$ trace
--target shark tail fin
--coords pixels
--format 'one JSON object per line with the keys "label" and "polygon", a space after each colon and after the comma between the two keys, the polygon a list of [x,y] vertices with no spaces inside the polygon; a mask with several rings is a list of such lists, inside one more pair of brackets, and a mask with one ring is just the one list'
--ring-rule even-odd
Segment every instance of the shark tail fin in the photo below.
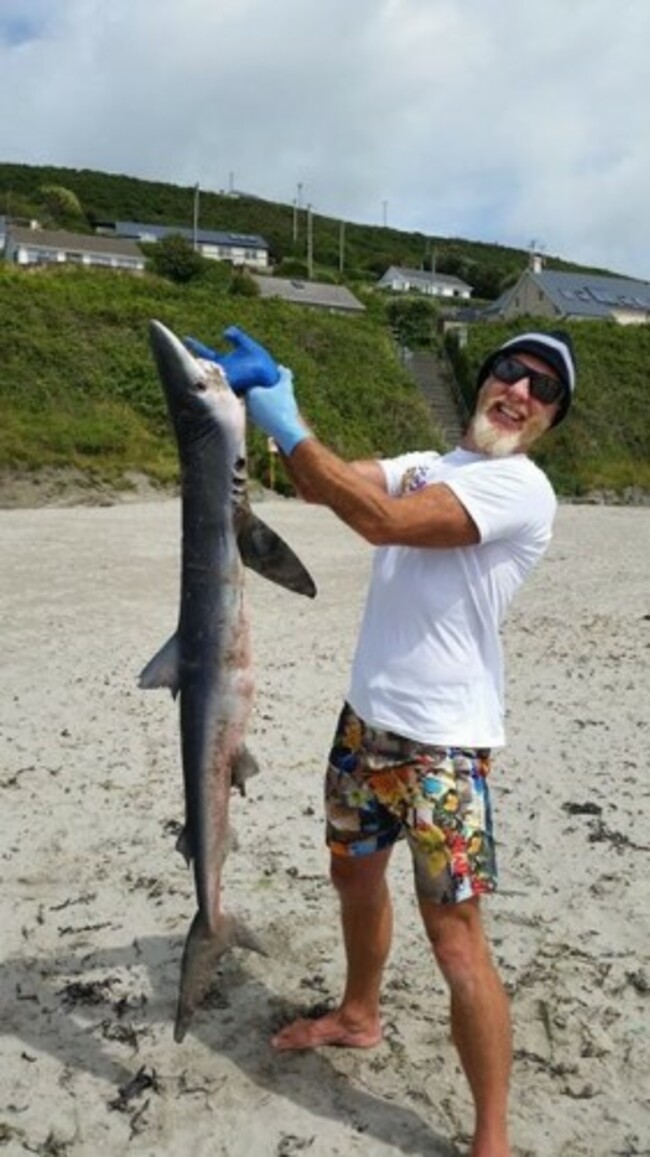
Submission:
{"label": "shark tail fin", "polygon": [[267,956],[266,950],[253,932],[237,917],[221,914],[211,928],[198,910],[189,929],[184,949],[178,1002],[174,1033],[174,1039],[178,1044],[183,1040],[195,1011],[207,994],[213,981],[215,968],[220,957],[231,947],[241,947]]}

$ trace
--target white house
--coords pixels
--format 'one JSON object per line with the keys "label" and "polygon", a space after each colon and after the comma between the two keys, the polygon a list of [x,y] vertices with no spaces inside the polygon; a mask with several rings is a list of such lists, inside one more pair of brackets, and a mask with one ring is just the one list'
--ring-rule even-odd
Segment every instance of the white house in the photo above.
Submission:
{"label": "white house", "polygon": [[253,269],[264,269],[269,267],[269,245],[263,238],[256,235],[222,231],[198,230],[180,226],[151,224],[138,222],[115,221],[110,228],[115,236],[135,241],[154,242],[171,235],[182,236],[191,243],[207,258],[217,260],[226,260],[237,266],[244,265]]}
{"label": "white house", "polygon": [[8,225],[5,246],[5,260],[20,266],[67,264],[129,270],[140,273],[145,267],[145,257],[133,241],[73,233],[61,230],[48,230]]}
{"label": "white house", "polygon": [[395,292],[415,292],[436,297],[469,299],[473,288],[457,277],[445,275],[434,272],[391,266],[383,275],[377,283],[377,287]]}

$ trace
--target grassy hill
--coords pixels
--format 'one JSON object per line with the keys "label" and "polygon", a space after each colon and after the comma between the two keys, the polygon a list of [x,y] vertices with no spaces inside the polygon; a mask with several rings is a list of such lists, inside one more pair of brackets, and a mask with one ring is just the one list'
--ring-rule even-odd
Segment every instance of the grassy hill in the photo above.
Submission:
{"label": "grassy hill", "polygon": [[[178,287],[158,277],[65,268],[32,272],[0,266],[0,401],[4,418],[0,430],[0,469],[36,469],[43,466],[72,466],[117,483],[126,471],[138,470],[163,483],[176,478],[176,452],[168,425],[165,405],[148,344],[148,319],[157,318],[180,335],[190,333],[226,351],[220,335],[229,324],[240,325],[271,348],[279,361],[292,365],[305,411],[321,436],[347,457],[398,452],[403,446],[436,444],[436,434],[426,405],[401,366],[388,329],[373,318],[340,317],[269,301],[230,296],[209,286]],[[263,478],[267,467],[266,443],[255,430],[250,435],[251,471]]]}
{"label": "grassy hill", "polygon": [[[381,228],[347,225],[346,230],[347,278],[369,308],[363,317],[336,316],[272,301],[231,295],[227,268],[215,262],[207,275],[183,287],[150,273],[141,277],[107,271],[72,268],[22,270],[0,265],[0,399],[4,419],[0,428],[0,471],[76,466],[90,476],[117,483],[130,471],[139,471],[162,483],[176,478],[176,452],[148,345],[147,324],[155,316],[181,335],[189,333],[216,345],[228,324],[239,324],[270,347],[278,359],[294,368],[302,408],[320,435],[344,456],[364,456],[440,444],[430,413],[401,365],[388,322],[385,296],[371,289],[376,275],[391,263],[420,265],[425,252],[447,253],[454,272],[489,286],[518,273],[528,259],[524,252],[466,241],[437,239]],[[620,327],[608,321],[569,324],[579,360],[579,386],[570,419],[535,452],[562,495],[581,495],[596,489],[621,494],[634,490],[650,493],[650,327]],[[194,190],[94,172],[0,164],[0,195],[12,215],[37,216],[45,223],[90,230],[99,220],[132,219],[190,224]],[[256,199],[201,193],[201,225],[261,233],[270,241],[276,259],[294,263],[301,258],[304,239],[293,240],[293,208]],[[470,396],[477,367],[490,349],[521,326],[472,324],[468,346],[455,357],[457,376]],[[339,223],[318,216],[314,223],[314,250],[322,275],[337,278]],[[62,186],[76,195],[79,210],[72,220],[48,220],[47,185]],[[268,469],[267,445],[258,433],[250,432],[251,472],[264,479]]]}
{"label": "grassy hill", "polygon": [[[271,301],[234,297],[209,285],[176,286],[158,277],[64,268],[30,272],[0,266],[0,402],[4,419],[0,428],[0,470],[74,466],[96,478],[118,483],[128,471],[139,471],[164,484],[177,476],[177,461],[161,390],[148,347],[148,320],[155,316],[181,335],[191,333],[226,350],[219,337],[228,324],[239,324],[272,349],[278,359],[294,368],[301,406],[319,435],[346,457],[396,453],[406,449],[440,445],[430,414],[402,366],[381,309],[377,305],[364,317],[335,316]],[[535,452],[562,494],[578,495],[597,489],[621,492],[633,487],[650,493],[650,405],[647,384],[650,361],[650,328],[619,327],[612,323],[582,322],[570,326],[579,362],[579,388],[570,419]],[[476,370],[486,353],[515,330],[513,326],[473,325],[468,346],[457,359],[457,372],[470,397]],[[265,441],[253,430],[250,437],[251,472],[264,480],[268,466]]]}
{"label": "grassy hill", "polygon": [[[47,221],[53,205],[43,191],[52,186],[68,188],[77,198],[82,214],[64,223],[89,230],[99,223],[117,220],[133,220],[192,227],[195,189],[88,170],[0,163],[0,203],[8,214]],[[391,263],[414,268],[429,267],[433,257],[438,271],[459,276],[474,286],[474,298],[494,298],[508,285],[513,283],[527,265],[528,252],[511,247],[345,222],[344,275],[347,280],[376,280]],[[306,262],[306,217],[304,209],[295,216],[293,207],[250,196],[239,196],[200,190],[200,228],[260,233],[269,242],[273,264]],[[341,221],[314,212],[312,219],[314,265],[316,272],[339,276]],[[555,257],[547,257],[547,267],[569,270],[581,267]]]}

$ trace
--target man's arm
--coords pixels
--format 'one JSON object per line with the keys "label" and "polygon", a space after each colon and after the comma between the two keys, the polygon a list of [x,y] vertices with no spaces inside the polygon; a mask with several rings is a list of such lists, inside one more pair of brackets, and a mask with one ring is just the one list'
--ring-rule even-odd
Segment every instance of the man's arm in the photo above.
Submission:
{"label": "man's arm", "polygon": [[[350,469],[362,478],[385,492],[387,488],[384,472],[377,460],[364,460],[349,462]],[[297,471],[292,464],[294,457],[281,454],[282,460],[287,473],[300,497],[306,502],[316,504],[325,504],[324,499],[317,497],[313,487],[308,488],[309,484],[303,479],[299,480]]]}
{"label": "man's arm", "polygon": [[299,443],[287,458],[290,474],[300,492],[309,494],[310,501],[326,505],[343,521],[373,545],[403,545],[419,547],[454,547],[476,544],[481,540],[478,529],[465,508],[450,488],[441,483],[432,484],[412,494],[396,497],[387,494],[382,469],[377,462],[347,464],[315,438],[309,437]]}
{"label": "man's arm", "polygon": [[434,484],[407,496],[393,497],[379,483],[380,464],[356,469],[342,460],[314,437],[300,415],[294,394],[292,372],[280,366],[278,381],[270,387],[252,387],[245,393],[249,417],[269,436],[273,437],[288,461],[291,474],[299,491],[310,501],[327,505],[338,517],[373,545],[400,545],[428,547],[454,547],[476,544],[480,539],[478,528],[463,505],[450,488],[443,484]]}

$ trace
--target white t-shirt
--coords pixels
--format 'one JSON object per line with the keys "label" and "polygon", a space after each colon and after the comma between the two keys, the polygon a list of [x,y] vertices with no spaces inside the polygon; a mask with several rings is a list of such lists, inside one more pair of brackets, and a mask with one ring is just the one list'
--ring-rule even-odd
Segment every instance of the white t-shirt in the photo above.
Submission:
{"label": "white t-shirt", "polygon": [[496,459],[458,448],[442,457],[434,452],[417,452],[381,462],[391,495],[407,494],[434,482],[443,482],[455,493],[476,524],[481,538],[479,544],[453,548],[380,547],[375,550],[371,580],[351,674],[348,701],[366,723],[422,742],[447,746],[497,747],[504,744],[503,664],[499,628],[509,603],[531,568],[538,562],[549,544],[557,504],[551,485],[542,471],[523,453]]}

